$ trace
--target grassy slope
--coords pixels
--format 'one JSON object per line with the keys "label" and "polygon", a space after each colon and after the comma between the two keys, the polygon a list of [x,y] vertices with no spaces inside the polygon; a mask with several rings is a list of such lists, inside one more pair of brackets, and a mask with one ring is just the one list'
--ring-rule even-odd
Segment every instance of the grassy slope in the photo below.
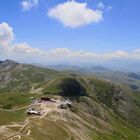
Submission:
{"label": "grassy slope", "polygon": [[[111,122],[109,122],[114,129],[115,127],[116,132],[114,133],[107,134],[101,133],[97,133],[93,134],[94,139],[100,139],[115,140],[126,139],[130,140],[135,139],[139,139],[138,135],[140,134],[140,129],[137,128],[132,125],[131,125],[127,122],[123,120],[119,117],[114,114],[112,110],[112,113],[107,115],[108,118],[111,118]],[[83,84],[85,89],[86,89],[88,94],[91,96],[95,97],[95,93],[97,97],[97,102],[101,104],[104,104],[111,109],[112,109],[112,98],[114,93],[113,93],[114,88],[113,88],[111,83],[104,81],[99,80],[94,78],[87,78],[89,79],[84,78],[84,79],[80,77],[78,80],[81,84]],[[62,79],[58,79],[53,82],[52,81],[52,86],[46,87],[46,89],[49,94],[53,94],[58,93],[62,90],[59,85],[61,82]],[[94,87],[89,86],[91,85],[94,85]],[[117,87],[120,88],[119,84]],[[137,99],[139,104],[139,102],[140,100]],[[96,93],[95,91],[96,88]]]}
{"label": "grassy slope", "polygon": [[19,122],[24,121],[26,117],[27,117],[25,111],[27,110],[24,109],[20,109],[22,110],[10,112],[8,111],[0,111],[0,126],[3,125],[7,125],[12,123],[13,122]]}
{"label": "grassy slope", "polygon": [[[113,96],[113,90],[110,83],[93,78],[81,77],[77,77],[76,81],[77,80],[88,95],[91,100],[91,104],[87,99],[82,99],[81,100],[82,96],[77,98],[80,98],[75,102],[78,107],[79,112],[75,113],[87,122],[87,123],[91,124],[97,128],[101,130],[102,131],[96,131],[88,126],[84,124],[84,127],[86,127],[86,131],[90,131],[90,137],[94,140],[119,140],[123,139],[130,140],[139,140],[140,130],[114,114],[112,110],[112,104],[111,100]],[[62,125],[66,126],[66,122],[51,122],[47,120],[45,123],[43,121],[39,121],[39,123],[35,122],[35,123],[31,125],[31,129],[33,132],[32,137],[36,140],[40,139],[44,140],[46,137],[51,140],[52,139],[62,140],[70,137],[69,130],[67,129],[63,129]],[[16,108],[28,105],[30,103],[29,98],[33,96],[37,97],[39,95],[33,94],[31,94],[27,93],[23,94],[16,92],[12,92],[10,93],[0,93],[0,103],[1,107],[8,108]],[[41,96],[45,96],[48,94],[54,95],[55,94],[59,94],[63,92],[63,90],[61,86],[60,86],[64,81],[67,78],[74,78],[68,75],[58,75],[53,73],[55,78],[51,78],[48,82],[44,83],[44,80],[42,83],[42,80],[38,79],[32,79],[33,77],[29,78],[31,83],[40,83],[39,87],[40,86],[44,88],[43,95]],[[14,112],[0,111],[0,125],[8,124],[15,121],[21,121],[26,117],[25,113],[25,109]],[[97,112],[93,111],[92,113],[90,112],[86,112],[83,108],[83,104],[89,108],[96,108]],[[140,98],[139,94],[134,94],[136,99],[136,103],[139,105]],[[71,140],[73,139],[74,140],[75,134],[71,132]],[[107,123],[109,125],[107,128],[105,124],[106,120],[107,117],[109,119]],[[25,73],[24,74],[27,78],[29,73]],[[105,116],[105,118],[101,116],[102,112]],[[27,140],[29,139],[24,137],[22,140]],[[81,121],[79,121],[79,125],[80,124],[84,123]],[[69,124],[76,128],[78,125],[77,126],[73,126],[73,124]],[[77,102],[82,102],[80,103],[77,104]],[[31,71],[30,75],[33,72]],[[81,94],[77,94],[78,96]],[[103,112],[101,111],[99,110],[103,110]],[[88,113],[87,117],[86,113]],[[113,129],[113,131],[111,130],[109,129]],[[35,129],[38,128],[39,130]]]}

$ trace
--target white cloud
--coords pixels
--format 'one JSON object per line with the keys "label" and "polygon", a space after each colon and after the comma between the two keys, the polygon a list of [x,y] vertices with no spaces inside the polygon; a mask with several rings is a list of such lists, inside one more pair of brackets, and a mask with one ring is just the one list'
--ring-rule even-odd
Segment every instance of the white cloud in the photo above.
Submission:
{"label": "white cloud", "polygon": [[90,61],[96,62],[100,62],[110,60],[115,58],[116,59],[125,59],[140,60],[140,48],[135,50],[131,52],[127,52],[122,50],[119,50],[114,52],[102,53],[98,53],[93,51],[87,52],[89,51],[79,50],[75,51],[67,48],[57,48],[46,51],[44,51],[38,48],[34,48],[29,45],[26,43],[16,43],[16,44],[12,42],[14,38],[14,34],[12,28],[6,23],[1,23],[0,26],[0,57],[11,58],[15,58],[16,56],[17,61],[20,57],[21,58],[24,60],[28,58],[30,58],[27,60],[35,62],[39,60],[40,60],[40,62],[52,61],[56,62],[63,61],[73,61],[71,60],[77,61],[92,62]]}
{"label": "white cloud", "polygon": [[38,55],[36,54],[41,55],[44,53],[39,49],[37,48],[33,48],[26,43],[22,43],[18,44],[14,44],[10,49],[10,51],[15,53],[23,55],[22,54],[26,55],[24,54],[29,55]]}
{"label": "white cloud", "polygon": [[64,3],[59,4],[55,7],[50,9],[49,10],[47,14],[50,17],[54,19],[56,19],[60,21],[63,25],[69,27],[74,28],[85,25],[92,23],[97,23],[101,21],[102,19],[103,21],[103,12],[101,10],[97,9],[93,10],[93,9],[88,8],[87,3],[82,3],[76,2],[73,0],[72,1],[68,1]]}
{"label": "white cloud", "polygon": [[129,54],[124,51],[120,50],[117,51],[114,53],[114,56],[119,57],[127,57],[128,55]]}
{"label": "white cloud", "polygon": [[34,48],[30,46],[26,43],[23,43],[15,44],[12,42],[14,39],[14,35],[12,27],[11,27],[6,23],[4,22],[0,24],[0,54],[11,55],[9,54],[16,55],[14,54],[27,55],[38,55],[36,54],[40,55],[44,54],[44,52],[37,48]]}
{"label": "white cloud", "polygon": [[92,52],[88,52],[81,50],[77,51],[73,51],[67,48],[57,48],[49,51],[50,56],[53,56],[54,59],[54,57],[57,58],[55,57],[60,58],[66,58],[64,59],[68,58],[86,60],[90,61],[93,60],[97,59],[98,61],[107,60],[115,58],[129,58],[129,54],[127,52],[123,51],[118,51],[106,53],[100,53]]}
{"label": "white cloud", "polygon": [[135,52],[133,53],[137,53],[135,54],[140,53],[140,48],[133,51]]}
{"label": "white cloud", "polygon": [[97,6],[97,8],[101,9],[102,11],[104,8],[104,4],[101,2],[99,2]]}
{"label": "white cloud", "polygon": [[22,10],[25,11],[29,11],[31,8],[36,7],[38,6],[39,2],[39,0],[24,0],[21,2]]}
{"label": "white cloud", "polygon": [[14,38],[14,35],[12,27],[11,27],[6,23],[4,22],[0,24],[0,46],[5,46],[9,45]]}

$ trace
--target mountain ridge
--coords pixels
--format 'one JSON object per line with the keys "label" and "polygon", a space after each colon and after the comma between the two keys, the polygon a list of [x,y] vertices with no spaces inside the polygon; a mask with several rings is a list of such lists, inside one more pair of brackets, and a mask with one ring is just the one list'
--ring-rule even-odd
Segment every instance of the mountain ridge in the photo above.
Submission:
{"label": "mountain ridge", "polygon": [[[119,140],[134,140],[132,139],[139,140],[140,130],[140,93],[132,90],[127,85],[119,84],[114,83],[109,81],[99,79],[93,75],[84,75],[66,72],[57,72],[59,71],[44,68],[40,68],[32,65],[24,64],[17,63],[10,60],[6,60],[6,62],[2,62],[0,73],[0,121],[0,125],[4,127],[0,127],[0,139],[5,137],[4,133],[1,133],[2,129],[5,133],[10,133],[14,134],[12,124],[12,122],[18,123],[20,121],[30,120],[30,122],[26,128],[19,134],[22,140],[26,140],[30,139],[39,140],[37,139],[45,140],[46,136],[50,140],[54,139],[59,140],[65,140],[70,138],[74,140]],[[59,99],[63,100],[68,99],[72,102],[73,106],[72,108],[65,110],[59,110],[58,108],[52,111],[41,118],[39,117],[31,119],[26,115],[24,108],[31,105],[30,98],[40,98],[42,97],[47,97]],[[7,124],[11,126],[10,130],[6,129],[4,130],[1,128],[6,127],[7,129]],[[29,136],[24,135],[30,130],[31,131]],[[9,120],[9,114],[11,117]],[[57,137],[58,134],[61,137]]]}

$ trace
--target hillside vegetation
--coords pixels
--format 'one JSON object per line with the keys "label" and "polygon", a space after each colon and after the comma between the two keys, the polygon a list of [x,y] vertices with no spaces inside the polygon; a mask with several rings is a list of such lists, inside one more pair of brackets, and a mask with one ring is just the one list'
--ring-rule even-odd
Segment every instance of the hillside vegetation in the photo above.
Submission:
{"label": "hillside vegetation", "polygon": [[[13,122],[18,122],[23,120],[28,117],[25,112],[25,107],[31,103],[30,98],[32,97],[36,98],[41,97],[61,98],[62,99],[66,98],[70,99],[74,106],[69,110],[58,111],[54,111],[44,117],[45,118],[34,120],[24,129],[21,136],[21,140],[27,140],[31,139],[36,140],[55,140],[140,140],[140,93],[135,91],[135,92],[131,90],[126,86],[116,84],[95,78],[94,76],[86,76],[60,72],[55,71],[55,70],[40,68],[31,65],[19,64],[10,60],[7,60],[0,63],[0,126],[11,124]],[[26,136],[24,134],[29,130],[31,131],[30,135]],[[2,134],[0,130],[0,138],[2,137],[3,133]]]}

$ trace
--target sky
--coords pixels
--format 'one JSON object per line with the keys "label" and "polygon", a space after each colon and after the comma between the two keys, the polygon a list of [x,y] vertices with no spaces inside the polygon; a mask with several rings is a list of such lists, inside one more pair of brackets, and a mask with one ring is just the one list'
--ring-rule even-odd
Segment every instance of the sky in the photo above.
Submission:
{"label": "sky", "polygon": [[124,60],[128,62],[130,61],[139,62],[140,58],[140,7],[139,9],[140,1],[138,0],[70,0],[12,0],[12,3],[8,0],[0,0],[0,59],[11,59],[24,62],[37,63],[46,63],[59,62],[59,63],[63,61],[68,62],[85,62],[100,63]]}

